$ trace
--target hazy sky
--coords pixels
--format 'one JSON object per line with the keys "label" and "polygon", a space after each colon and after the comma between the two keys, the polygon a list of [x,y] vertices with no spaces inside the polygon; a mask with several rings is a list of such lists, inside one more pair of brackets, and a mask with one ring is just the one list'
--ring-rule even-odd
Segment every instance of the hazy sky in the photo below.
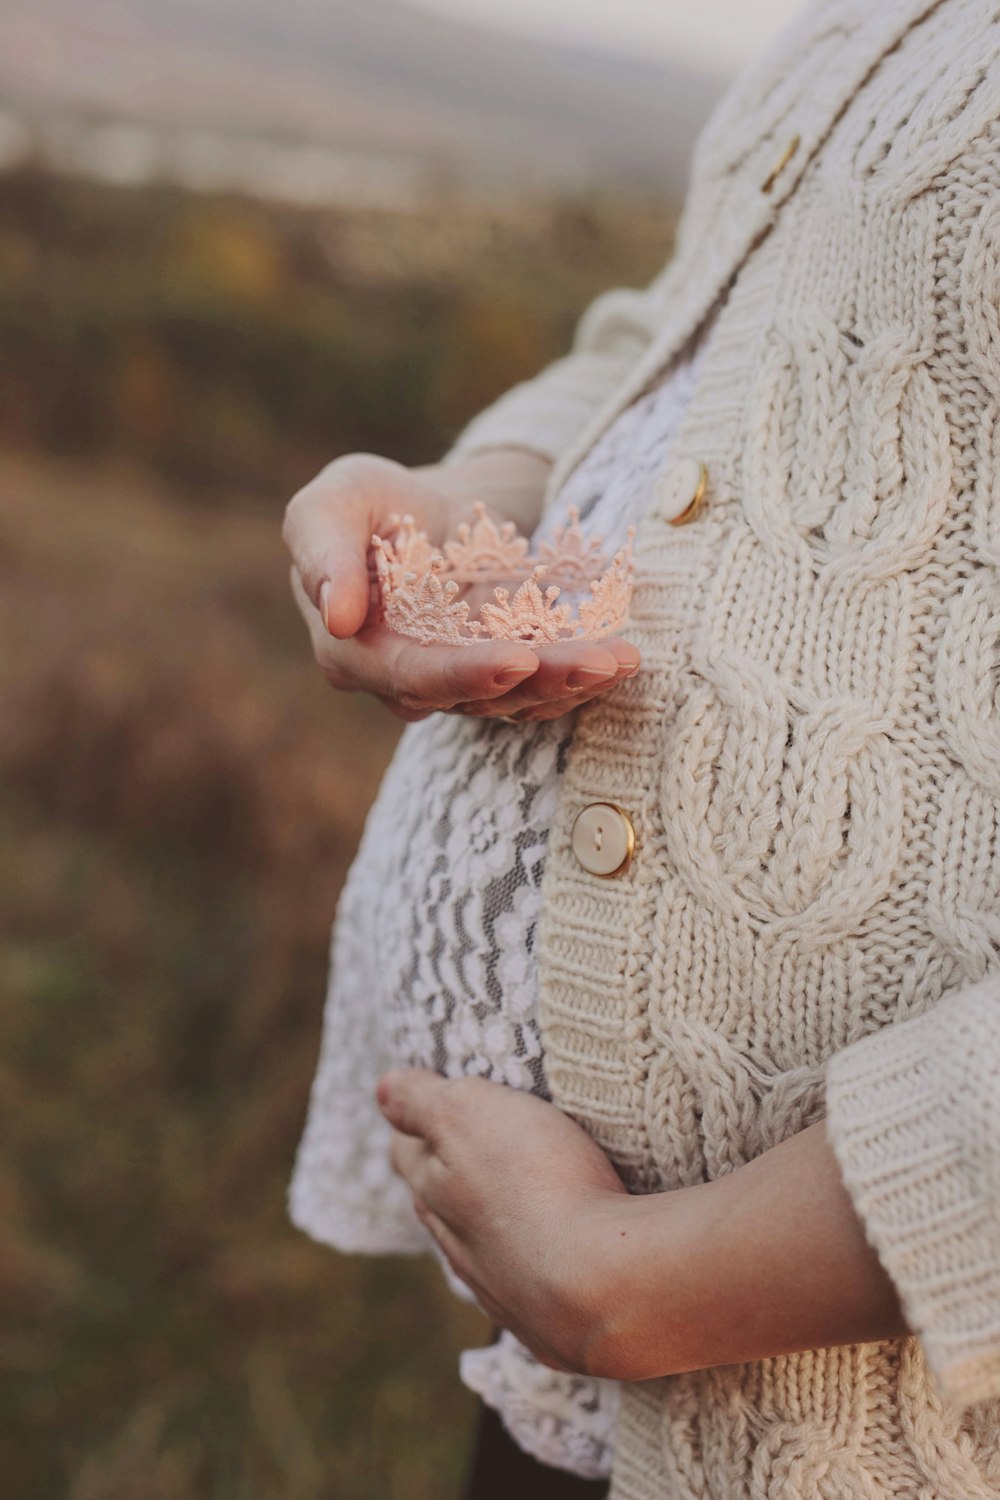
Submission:
{"label": "hazy sky", "polygon": [[712,71],[728,73],[764,50],[781,25],[801,8],[802,0],[416,0],[427,7],[561,40],[574,39],[603,46],[689,61]]}

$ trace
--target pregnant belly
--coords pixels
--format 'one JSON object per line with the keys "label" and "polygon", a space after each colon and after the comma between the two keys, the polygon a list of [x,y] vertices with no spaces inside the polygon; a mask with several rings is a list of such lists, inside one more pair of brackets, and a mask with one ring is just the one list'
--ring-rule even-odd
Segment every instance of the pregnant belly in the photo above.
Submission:
{"label": "pregnant belly", "polygon": [[536,980],[534,948],[547,841],[570,732],[567,724],[514,725],[439,715],[410,727],[404,734],[366,826],[341,917],[358,927],[359,948],[368,954],[369,1003],[378,1008],[384,1037],[400,1063],[431,1067],[448,1076],[476,1075],[545,1093],[542,1053],[535,1012]]}

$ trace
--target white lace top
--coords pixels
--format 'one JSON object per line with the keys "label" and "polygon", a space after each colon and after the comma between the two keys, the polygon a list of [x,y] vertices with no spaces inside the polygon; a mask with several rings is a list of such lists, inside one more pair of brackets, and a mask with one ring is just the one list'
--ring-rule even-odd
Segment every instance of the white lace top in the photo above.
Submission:
{"label": "white lace top", "polygon": [[[523,725],[438,714],[406,729],[379,792],[341,898],[333,934],[331,976],[321,1055],[291,1190],[291,1216],[300,1228],[346,1252],[424,1251],[432,1244],[411,1210],[408,1193],[388,1166],[389,1130],[374,1104],[374,1083],[390,1065],[424,1065],[449,1076],[477,1075],[548,1096],[536,1014],[535,934],[548,833],[572,732],[573,718]],[[618,1397],[617,1383],[559,1374],[540,1365],[505,1331],[497,1344],[461,1355],[461,1379],[499,1413],[516,1441],[539,1460],[587,1477],[607,1476]],[[645,511],[692,392],[706,338],[693,354],[675,366],[665,380],[621,415],[565,484],[535,536],[536,542],[575,505],[584,528],[617,544]]]}

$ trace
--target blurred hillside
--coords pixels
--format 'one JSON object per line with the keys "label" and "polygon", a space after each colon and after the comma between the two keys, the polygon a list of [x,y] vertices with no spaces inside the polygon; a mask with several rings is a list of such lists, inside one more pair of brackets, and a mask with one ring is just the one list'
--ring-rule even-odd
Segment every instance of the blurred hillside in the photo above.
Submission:
{"label": "blurred hillside", "polygon": [[615,198],[512,201],[487,213],[456,197],[417,213],[306,212],[161,188],[129,192],[22,171],[0,179],[0,835],[6,854],[0,865],[0,1476],[2,1500],[451,1500],[461,1478],[472,1406],[456,1381],[455,1351],[485,1332],[426,1263],[340,1259],[290,1229],[283,1201],[317,1050],[329,920],[369,802],[395,740],[395,722],[366,699],[335,699],[316,674],[290,600],[278,529],[283,500],[295,485],[340,450],[367,446],[406,460],[436,456],[471,411],[562,349],[579,307],[608,283],[645,281],[665,258],[671,217],[661,202]]}
{"label": "blurred hillside", "polygon": [[431,460],[442,453],[465,420],[503,389],[565,349],[579,308],[610,280],[641,282],[663,261],[672,215],[659,201],[618,194],[503,201],[487,210],[458,195],[431,199],[418,211],[304,210],[158,188],[125,190],[23,170],[0,177],[0,442],[78,458],[125,457],[216,501],[230,489],[279,501],[335,453],[355,448],[389,453],[404,462]]}
{"label": "blurred hillside", "polygon": [[570,186],[623,183],[676,192],[683,184],[695,131],[720,90],[721,82],[690,69],[521,38],[421,10],[399,0],[203,0],[11,0],[0,11],[0,109],[34,130],[58,163],[131,179],[159,174],[185,182],[265,176],[275,194],[379,194],[389,203],[433,173],[457,175],[467,186],[503,182]]}

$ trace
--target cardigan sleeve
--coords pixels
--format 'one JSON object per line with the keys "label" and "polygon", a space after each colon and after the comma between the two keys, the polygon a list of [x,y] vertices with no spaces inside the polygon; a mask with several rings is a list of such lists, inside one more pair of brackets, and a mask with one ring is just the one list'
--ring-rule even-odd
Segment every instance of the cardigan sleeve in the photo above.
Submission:
{"label": "cardigan sleeve", "polygon": [[645,290],[616,289],[602,294],[586,310],[578,323],[571,351],[532,378],[514,387],[469,423],[443,461],[448,465],[498,447],[515,447],[530,450],[553,462],[579,435],[608,400],[650,344],[662,315],[658,278]]}
{"label": "cardigan sleeve", "polygon": [[869,1035],[833,1057],[826,1072],[827,1129],[848,1190],[872,1244],[897,1289],[908,1324],[919,1339],[942,1394],[963,1406],[1000,1396],[1000,973],[996,972],[948,994],[924,1014]]}

